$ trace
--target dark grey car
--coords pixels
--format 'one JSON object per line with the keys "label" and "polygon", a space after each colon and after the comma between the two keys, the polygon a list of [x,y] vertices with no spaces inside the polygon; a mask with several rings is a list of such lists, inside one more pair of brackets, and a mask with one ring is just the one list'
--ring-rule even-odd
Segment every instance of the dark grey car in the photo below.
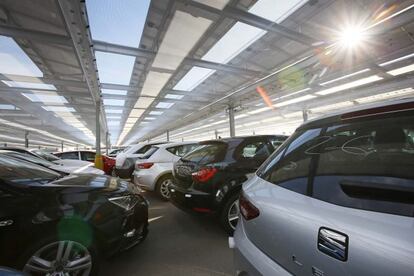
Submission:
{"label": "dark grey car", "polygon": [[256,176],[244,184],[240,204],[240,210],[242,215],[235,233],[234,240],[229,240],[235,249],[235,268],[240,275],[388,275],[413,275],[414,269],[414,102],[402,101],[391,104],[372,107],[313,121],[302,125],[259,169]]}

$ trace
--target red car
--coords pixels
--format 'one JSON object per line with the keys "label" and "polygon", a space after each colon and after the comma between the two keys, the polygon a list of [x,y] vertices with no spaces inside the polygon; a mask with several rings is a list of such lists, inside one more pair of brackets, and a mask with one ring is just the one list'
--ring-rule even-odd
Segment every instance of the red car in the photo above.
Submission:
{"label": "red car", "polygon": [[[74,150],[76,151],[57,152],[53,154],[62,159],[68,159],[81,160],[85,161],[94,162],[96,153],[94,151],[84,150]],[[115,159],[107,156],[106,155],[102,155],[104,168],[103,166],[103,168],[104,172],[108,175],[112,175],[115,164]]]}

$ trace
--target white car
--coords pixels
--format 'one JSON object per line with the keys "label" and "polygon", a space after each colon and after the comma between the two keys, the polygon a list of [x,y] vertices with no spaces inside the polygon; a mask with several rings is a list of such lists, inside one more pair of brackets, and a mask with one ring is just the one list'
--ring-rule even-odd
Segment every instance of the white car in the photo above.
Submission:
{"label": "white car", "polygon": [[133,175],[135,161],[140,157],[142,157],[152,146],[157,145],[163,144],[166,142],[159,142],[157,143],[142,143],[131,145],[126,148],[120,153],[116,156],[115,171],[115,175],[124,178],[132,178],[132,173]]}
{"label": "white car", "polygon": [[172,172],[173,168],[173,164],[183,156],[199,146],[198,142],[183,142],[179,143],[172,143],[152,146],[145,154],[136,160],[135,165],[135,169],[133,175],[134,179],[134,183],[144,189],[157,192],[162,199],[168,200],[170,196],[168,186],[172,183],[173,179]]}

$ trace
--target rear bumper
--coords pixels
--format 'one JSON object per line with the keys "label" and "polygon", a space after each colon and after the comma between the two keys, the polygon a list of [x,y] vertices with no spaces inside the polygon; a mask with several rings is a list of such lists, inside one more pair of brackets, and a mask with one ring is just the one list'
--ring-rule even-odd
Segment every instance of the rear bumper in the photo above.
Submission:
{"label": "rear bumper", "polygon": [[133,173],[133,180],[135,184],[146,190],[154,191],[155,189],[155,184],[157,175],[155,171],[148,169],[144,169],[146,170],[135,170]]}
{"label": "rear bumper", "polygon": [[234,234],[234,238],[229,240],[229,244],[231,244],[234,248],[234,259],[235,275],[271,275],[290,276],[292,275],[277,263],[266,255],[251,242],[248,238],[245,232],[244,226],[244,222],[240,220],[237,226],[236,230]]}
{"label": "rear bumper", "polygon": [[210,194],[192,190],[183,190],[173,185],[169,187],[171,196],[170,201],[177,207],[185,211],[195,213],[201,213],[212,214],[216,213],[215,206],[213,203],[214,196]]}

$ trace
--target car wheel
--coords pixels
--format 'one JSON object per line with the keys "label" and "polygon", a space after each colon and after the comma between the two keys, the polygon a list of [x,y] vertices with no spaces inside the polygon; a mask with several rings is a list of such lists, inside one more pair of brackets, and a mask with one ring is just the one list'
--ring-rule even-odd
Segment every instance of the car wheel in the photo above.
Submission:
{"label": "car wheel", "polygon": [[168,200],[170,199],[170,195],[169,186],[174,183],[173,182],[172,175],[168,175],[161,177],[158,181],[156,186],[156,190],[159,196],[164,200]]}
{"label": "car wheel", "polygon": [[99,260],[95,251],[90,247],[88,248],[79,242],[72,240],[58,240],[48,239],[41,242],[30,248],[24,255],[20,264],[22,270],[29,275],[76,275],[80,276],[97,275],[98,265]]}
{"label": "car wheel", "polygon": [[239,218],[239,193],[234,193],[236,194],[231,195],[226,202],[223,207],[220,214],[220,221],[224,229],[229,235],[233,235],[234,232],[236,228]]}

